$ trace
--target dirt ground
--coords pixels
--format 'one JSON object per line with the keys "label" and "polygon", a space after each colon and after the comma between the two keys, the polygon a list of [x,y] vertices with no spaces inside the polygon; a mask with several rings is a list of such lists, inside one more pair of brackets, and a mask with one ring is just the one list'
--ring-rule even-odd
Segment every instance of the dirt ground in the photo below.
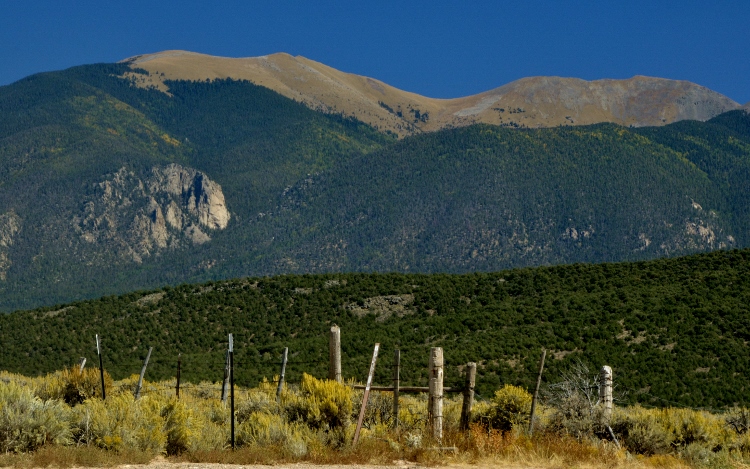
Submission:
{"label": "dirt ground", "polygon": [[[240,465],[209,463],[175,463],[164,460],[156,460],[144,465],[127,465],[117,466],[117,469],[269,469],[269,467],[276,469],[415,469],[427,467],[419,464],[405,461],[395,461],[391,464],[385,465],[364,465],[360,464],[344,465],[320,465],[305,463],[281,464],[269,466],[267,465]],[[485,469],[496,468],[499,466],[494,465],[480,464],[473,465],[453,464],[438,467],[446,469]],[[520,469],[520,466],[500,466],[504,469]],[[524,466],[523,469],[535,469],[530,467]]]}

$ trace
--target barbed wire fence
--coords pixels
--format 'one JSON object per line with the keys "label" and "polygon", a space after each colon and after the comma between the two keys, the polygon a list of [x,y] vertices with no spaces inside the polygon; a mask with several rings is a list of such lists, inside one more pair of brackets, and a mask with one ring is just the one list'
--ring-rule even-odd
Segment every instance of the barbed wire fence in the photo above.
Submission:
{"label": "barbed wire fence", "polygon": [[[233,362],[232,376],[245,376],[241,381],[247,383],[263,375],[261,382],[271,386],[278,386],[280,382],[292,387],[299,386],[303,376],[311,367],[319,371],[327,368],[331,379],[331,370],[337,368],[340,382],[342,358],[348,362],[347,368],[354,371],[357,380],[361,383],[367,375],[368,363],[362,359],[361,353],[352,356],[344,350],[340,350],[340,340],[338,340],[338,363],[333,362],[335,353],[329,351],[328,359],[293,356],[281,364],[281,353],[270,355],[267,350],[260,361],[257,357],[237,357]],[[208,399],[227,399],[227,360],[220,360],[222,350],[203,353],[193,353],[178,360],[156,356],[150,361],[149,366],[181,368],[184,377],[189,376],[193,368],[208,368],[216,370],[215,381],[203,380],[197,383],[195,378],[182,383],[177,377],[164,382],[156,383],[147,381],[139,391],[134,383],[118,383],[112,390],[118,393],[132,390],[142,395],[179,395]],[[611,385],[608,397],[602,390],[601,383],[596,381],[597,374],[592,374],[594,378],[587,387],[578,387],[599,405],[603,399],[607,399],[610,410],[614,403],[623,400],[622,395],[645,396],[652,402],[638,402],[644,408],[657,408],[668,407],[720,413],[727,411],[706,406],[695,407],[662,397],[643,388],[637,389],[618,383]],[[443,364],[444,368],[458,371],[443,379],[440,390],[447,389],[467,395],[468,385],[462,372],[466,364],[445,360]],[[120,361],[103,367],[108,371],[123,376],[136,376],[141,363],[132,360],[127,362]],[[378,366],[380,380],[394,381],[388,378],[402,367],[399,363],[381,362]],[[527,370],[515,370],[514,378],[520,377],[528,381],[537,378],[542,382],[542,374]],[[486,404],[491,404],[493,396],[483,396],[473,390],[472,383],[471,398]],[[394,393],[394,401],[399,399],[392,386],[376,386],[373,392]],[[429,387],[406,386],[401,392],[417,392],[430,393]],[[544,381],[543,394],[549,394],[558,383],[548,383]],[[412,412],[415,416],[427,418],[434,412],[429,409],[423,412]],[[259,368],[269,372],[266,376],[258,372]],[[533,392],[535,402],[537,390],[526,390]],[[327,378],[319,373],[318,379]],[[148,373],[144,365],[142,374]],[[425,363],[424,369],[429,368],[429,363]],[[398,407],[394,405],[394,416]],[[535,421],[532,414],[529,421]],[[428,397],[428,404],[432,398]]]}

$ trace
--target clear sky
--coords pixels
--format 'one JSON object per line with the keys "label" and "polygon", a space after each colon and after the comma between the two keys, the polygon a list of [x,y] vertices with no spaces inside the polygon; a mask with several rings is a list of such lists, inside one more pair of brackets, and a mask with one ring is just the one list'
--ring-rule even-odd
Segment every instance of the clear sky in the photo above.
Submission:
{"label": "clear sky", "polygon": [[559,1],[407,1],[374,0],[368,1],[283,0],[265,1],[180,0],[70,1],[0,0],[0,86],[31,74],[88,63],[118,61],[130,56],[170,49],[180,49],[231,57],[257,56],[277,52],[301,55],[344,71],[374,77],[399,88],[432,97],[447,98],[478,93],[526,76],[551,75],[588,79],[623,78],[640,75],[689,80],[719,92],[743,104],[750,101],[750,1],[635,0]]}

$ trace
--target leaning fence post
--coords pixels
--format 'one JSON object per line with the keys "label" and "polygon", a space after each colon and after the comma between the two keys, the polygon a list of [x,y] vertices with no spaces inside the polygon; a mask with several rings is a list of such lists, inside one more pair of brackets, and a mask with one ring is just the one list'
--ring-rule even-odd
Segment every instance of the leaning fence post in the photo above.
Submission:
{"label": "leaning fence post", "polygon": [[373,378],[380,344],[376,342],[374,349],[370,367],[366,384],[363,396],[363,399],[353,441],[353,445],[357,444],[359,437],[365,414],[369,393]]}
{"label": "leaning fence post", "polygon": [[442,440],[443,408],[443,380],[444,376],[443,367],[444,363],[443,354],[443,349],[440,347],[433,347],[430,352],[429,365],[429,388],[428,411],[428,419],[433,438],[439,441]]}
{"label": "leaning fence post", "polygon": [[330,328],[329,343],[329,371],[328,380],[334,380],[340,383],[342,381],[341,364],[341,353],[340,332],[340,328],[335,325]]}
{"label": "leaning fence post", "polygon": [[83,372],[86,361],[86,359],[85,357],[81,357],[80,360],[79,365],[79,373],[81,373]]}
{"label": "leaning fence post", "polygon": [[463,400],[462,411],[460,421],[460,430],[468,430],[471,419],[471,413],[473,405],[476,374],[476,363],[471,362],[467,364],[466,371],[466,381],[463,396]]}
{"label": "leaning fence post", "polygon": [[400,371],[400,351],[397,347],[394,352],[394,361],[393,384],[393,404],[394,424],[394,428],[398,429],[399,425],[399,415]]}
{"label": "leaning fence post", "polygon": [[613,376],[611,367],[607,366],[603,366],[600,371],[599,394],[600,402],[603,408],[603,415],[605,422],[609,423],[613,410]]}
{"label": "leaning fence post", "polygon": [[529,434],[532,434],[533,430],[534,416],[537,402],[538,398],[538,394],[541,382],[546,355],[546,351],[547,350],[543,349],[540,361],[540,366],[534,394],[532,400],[532,402],[529,420]]}
{"label": "leaning fence post", "polygon": [[278,385],[277,388],[276,399],[279,403],[281,394],[285,376],[285,370],[287,362],[288,356],[288,347],[285,347],[283,353],[281,368]]}
{"label": "leaning fence post", "polygon": [[96,334],[96,339],[97,353],[99,360],[100,375],[101,381],[102,395],[102,399],[105,400],[106,398],[105,384],[103,368],[103,361],[100,344],[100,340],[98,334]]}
{"label": "leaning fence post", "polygon": [[139,399],[143,383],[143,381],[146,370],[152,351],[152,347],[149,347],[148,353],[146,358],[143,364],[141,372],[135,390],[134,394],[136,400]]}

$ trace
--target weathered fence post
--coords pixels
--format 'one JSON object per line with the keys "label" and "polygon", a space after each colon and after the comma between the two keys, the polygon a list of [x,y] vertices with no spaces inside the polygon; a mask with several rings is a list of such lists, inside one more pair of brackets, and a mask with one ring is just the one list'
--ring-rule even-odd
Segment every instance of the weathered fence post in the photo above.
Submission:
{"label": "weathered fence post", "polygon": [[143,364],[141,372],[135,390],[134,394],[136,400],[139,399],[143,383],[143,381],[146,370],[152,351],[152,347],[149,347],[148,353],[146,358]]}
{"label": "weathered fence post", "polygon": [[393,404],[394,424],[394,428],[398,429],[399,425],[399,397],[400,389],[399,391],[400,383],[400,351],[397,347],[394,352],[394,359],[393,382]]}
{"label": "weathered fence post", "polygon": [[106,398],[105,384],[103,368],[103,361],[100,344],[100,340],[98,334],[96,334],[96,340],[97,352],[99,360],[100,373],[102,393],[102,399],[105,400]]}
{"label": "weathered fence post", "polygon": [[79,373],[81,373],[83,372],[86,361],[86,359],[85,357],[81,357],[80,360],[79,365]]}
{"label": "weathered fence post", "polygon": [[529,423],[529,434],[532,434],[533,432],[534,415],[538,398],[538,394],[541,382],[546,355],[546,351],[547,350],[543,349],[540,361],[540,366],[534,394],[533,395],[531,408],[530,412]]}
{"label": "weathered fence post", "polygon": [[225,359],[224,377],[223,379],[221,399],[222,403],[226,403],[227,398],[230,374],[230,352],[228,347],[227,349]]}
{"label": "weathered fence post", "polygon": [[181,353],[179,353],[178,356],[177,364],[176,385],[176,398],[179,399],[180,386],[181,374]]}
{"label": "weathered fence post", "polygon": [[281,368],[278,385],[277,387],[276,398],[277,402],[279,402],[285,377],[285,370],[287,362],[288,356],[288,347],[285,347],[283,353]]}
{"label": "weathered fence post", "polygon": [[599,399],[603,409],[603,416],[606,423],[608,423],[611,417],[613,410],[613,376],[611,367],[607,366],[603,366],[600,371],[599,394]]}
{"label": "weathered fence post", "polygon": [[234,381],[233,338],[232,334],[229,334],[229,365],[230,387],[230,401],[231,423],[231,444],[232,450],[235,450],[235,404],[234,385]]}
{"label": "weathered fence post", "polygon": [[442,440],[443,418],[443,384],[444,372],[443,368],[444,364],[443,351],[442,347],[433,347],[430,352],[429,365],[429,387],[428,410],[428,420],[432,433],[433,438],[439,441]]}
{"label": "weathered fence post", "polygon": [[328,376],[329,380],[334,380],[340,383],[342,381],[341,364],[341,353],[340,332],[340,328],[335,325],[330,328],[329,345],[329,374]]}
{"label": "weathered fence post", "polygon": [[353,441],[353,445],[357,444],[359,437],[364,418],[370,390],[374,373],[380,344],[376,342],[374,349],[370,367],[366,384],[363,396],[363,399]]}
{"label": "weathered fence post", "polygon": [[460,430],[468,430],[471,419],[471,413],[473,405],[476,374],[476,363],[471,362],[466,365],[466,379],[463,397],[462,411],[460,421]]}

